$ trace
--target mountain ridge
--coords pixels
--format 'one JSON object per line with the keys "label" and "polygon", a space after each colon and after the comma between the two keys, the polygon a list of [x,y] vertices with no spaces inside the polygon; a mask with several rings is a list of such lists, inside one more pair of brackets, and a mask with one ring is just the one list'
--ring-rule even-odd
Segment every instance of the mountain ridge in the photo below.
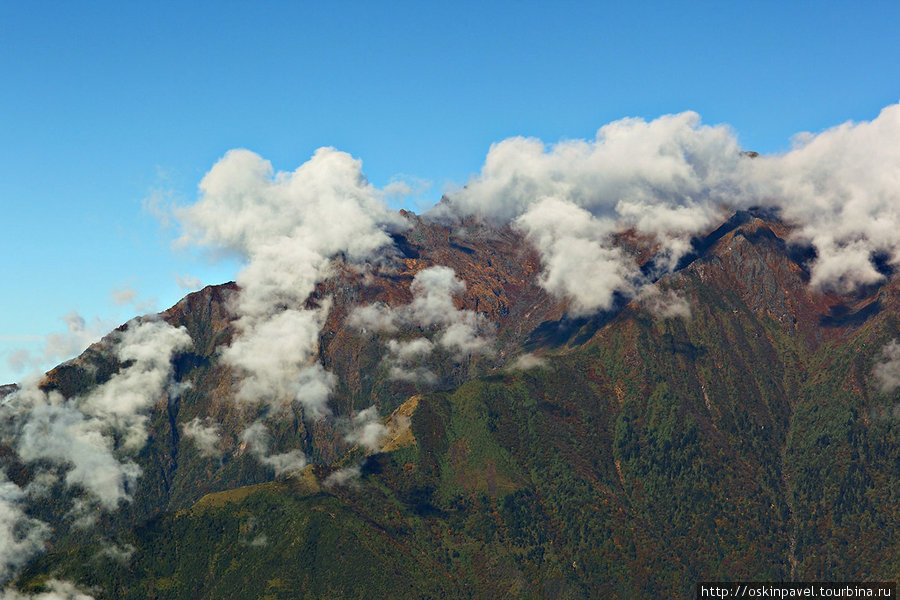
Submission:
{"label": "mountain ridge", "polygon": [[[38,589],[50,572],[99,588],[100,597],[138,597],[143,588],[153,597],[184,597],[197,576],[211,598],[237,580],[245,596],[355,597],[360,546],[404,582],[404,593],[452,597],[632,597],[656,592],[684,597],[700,579],[885,578],[900,565],[900,550],[887,534],[900,522],[895,496],[900,486],[900,431],[889,416],[893,396],[880,391],[872,373],[890,339],[898,333],[898,279],[885,267],[886,281],[848,295],[809,287],[810,246],[792,243],[791,228],[769,211],[741,211],[707,235],[696,238],[674,272],[659,277],[652,293],[617,300],[608,311],[571,317],[566,301],[551,296],[540,287],[541,258],[513,228],[430,222],[406,213],[412,227],[393,236],[394,258],[365,272],[340,261],[307,301],[309,307],[330,304],[319,335],[317,361],[338,380],[327,406],[336,419],[310,420],[297,405],[279,411],[233,403],[239,376],[220,360],[219,348],[229,345],[235,326],[229,307],[241,289],[232,282],[191,293],[157,318],[188,331],[193,346],[174,355],[172,380],[184,388],[178,397],[163,393],[150,411],[149,442],[135,458],[143,470],[133,501],[100,516],[96,528],[137,552],[124,565],[111,562],[94,574],[84,567],[108,542],[66,525],[64,511],[42,504],[36,512],[59,527],[54,550],[37,559],[18,580],[24,589]],[[440,347],[423,363],[436,377],[430,382],[390,378],[390,341],[440,340],[441,326],[396,325],[393,332],[360,329],[349,324],[354,308],[375,304],[395,313],[415,303],[415,276],[436,266],[448,266],[465,284],[451,306],[473,323],[493,323],[495,352],[458,358]],[[112,377],[124,364],[105,355],[112,341],[106,340],[47,374],[40,387],[72,398]],[[347,423],[375,405],[384,424],[407,418],[412,444],[366,446],[349,438]],[[252,453],[242,431],[260,419],[270,428],[271,454],[302,450],[310,464],[296,474],[275,475]],[[218,523],[229,533],[188,542],[209,569],[204,575],[170,546],[175,540]],[[219,426],[218,457],[204,456],[183,429],[194,419]],[[308,549],[310,559],[290,553],[303,567],[292,583],[278,577],[289,563],[275,556],[291,540]],[[4,466],[23,489],[37,474],[4,445]],[[194,513],[202,498],[242,487],[244,496]],[[632,239],[630,250],[653,274],[652,240]],[[296,525],[281,534],[265,516],[274,510]],[[369,571],[372,590],[389,589],[391,579]],[[328,563],[328,548],[345,557],[344,571]],[[240,570],[221,571],[223,556],[244,562]],[[318,481],[299,493],[291,481]],[[241,573],[272,575],[255,583]],[[342,545],[347,535],[361,546]],[[533,357],[515,368],[514,358]],[[56,495],[71,493],[57,483]]]}

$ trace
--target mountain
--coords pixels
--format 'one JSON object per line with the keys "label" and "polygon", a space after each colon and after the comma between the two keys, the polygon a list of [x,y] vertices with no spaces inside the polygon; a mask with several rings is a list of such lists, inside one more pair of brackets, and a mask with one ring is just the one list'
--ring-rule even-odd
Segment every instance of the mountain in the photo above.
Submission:
{"label": "mountain", "polygon": [[[809,283],[816,249],[795,239],[793,227],[772,210],[750,209],[696,238],[671,269],[658,268],[665,257],[656,241],[632,231],[617,232],[616,247],[638,264],[647,284],[634,294],[618,293],[606,308],[586,311],[542,285],[542,255],[520,229],[474,219],[438,220],[402,213],[409,226],[395,230],[381,259],[363,268],[339,255],[300,307],[286,297],[280,310],[319,315],[312,362],[278,367],[331,385],[325,407],[303,402],[239,401],[264,374],[276,382],[281,373],[229,362],[228,353],[253,324],[239,314],[242,290],[236,283],[206,287],[159,315],[130,321],[79,356],[49,372],[35,390],[5,388],[1,457],[10,491],[3,498],[16,545],[36,538],[30,562],[6,560],[13,585],[25,593],[71,584],[97,598],[591,598],[692,597],[695,582],[714,580],[892,581],[900,570],[900,414],[891,344],[900,329],[900,279],[886,259],[873,257],[883,280],[850,290],[823,290]],[[27,441],[63,422],[87,429],[94,462],[83,463]],[[118,413],[99,400],[114,385],[117,394],[152,389],[150,400]],[[96,482],[88,475],[103,464],[101,457],[114,456],[119,480]],[[172,338],[166,353],[131,350],[151,347],[139,331]],[[36,405],[51,415],[39,424],[29,412]],[[273,345],[287,332],[267,329]]]}

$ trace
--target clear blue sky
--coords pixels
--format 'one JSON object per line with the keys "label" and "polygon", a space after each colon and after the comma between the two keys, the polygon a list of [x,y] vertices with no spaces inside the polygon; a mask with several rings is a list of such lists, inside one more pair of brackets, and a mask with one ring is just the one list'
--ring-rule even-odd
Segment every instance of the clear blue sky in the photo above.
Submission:
{"label": "clear blue sky", "polygon": [[43,335],[66,329],[61,317],[72,311],[117,325],[135,314],[134,306],[115,306],[111,292],[128,286],[163,310],[183,295],[174,278],[185,273],[214,284],[234,278],[235,265],[211,265],[195,254],[180,254],[170,248],[176,231],[164,228],[142,208],[142,200],[158,192],[181,203],[193,202],[200,177],[229,149],[244,146],[271,160],[277,170],[294,170],[320,146],[331,145],[361,158],[370,181],[380,187],[399,175],[432,182],[421,202],[434,202],[446,185],[460,184],[478,170],[491,143],[513,135],[538,136],[546,141],[593,136],[602,124],[627,116],[652,117],[690,109],[699,112],[707,124],[730,123],[745,148],[771,153],[788,148],[792,134],[875,117],[881,108],[900,99],[900,2],[647,2],[639,3],[455,2],[334,2],[54,3],[0,1],[0,282],[0,384],[23,376],[8,366],[7,356],[18,347],[40,353]]}

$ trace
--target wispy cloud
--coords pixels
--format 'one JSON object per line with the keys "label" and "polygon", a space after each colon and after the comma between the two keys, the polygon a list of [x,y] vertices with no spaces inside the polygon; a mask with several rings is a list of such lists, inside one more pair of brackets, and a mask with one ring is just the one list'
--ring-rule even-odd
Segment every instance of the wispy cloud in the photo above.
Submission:
{"label": "wispy cloud", "polygon": [[124,366],[104,383],[78,397],[65,398],[56,391],[45,392],[39,388],[35,379],[8,397],[0,409],[7,429],[2,433],[13,445],[20,458],[26,462],[44,461],[63,469],[65,485],[83,490],[104,510],[115,510],[121,502],[130,500],[141,470],[129,455],[140,450],[146,442],[149,410],[160,398],[174,390],[172,356],[190,346],[191,340],[184,328],[175,328],[160,320],[131,321],[124,330],[116,332],[109,337],[110,351]]}
{"label": "wispy cloud", "polygon": [[179,288],[190,291],[198,290],[203,287],[203,283],[201,279],[195,276],[187,274],[176,276],[176,282]]}
{"label": "wispy cloud", "polygon": [[293,474],[302,470],[308,463],[305,455],[300,449],[293,449],[283,453],[275,454],[270,454],[270,449],[273,440],[264,423],[260,421],[255,421],[243,430],[240,436],[242,448],[259,458],[260,463],[272,469],[276,475]]}
{"label": "wispy cloud", "polygon": [[193,442],[201,456],[215,458],[222,456],[222,451],[219,447],[221,436],[220,428],[218,423],[205,421],[201,420],[198,416],[190,421],[182,425],[182,435]]}
{"label": "wispy cloud", "polygon": [[27,515],[24,510],[26,495],[15,483],[9,481],[5,471],[0,470],[0,542],[0,585],[4,584],[17,573],[30,559],[44,550],[44,544],[49,538],[51,531],[49,525]]}
{"label": "wispy cloud", "polygon": [[391,339],[387,343],[387,360],[389,364],[389,376],[393,379],[433,385],[438,379],[432,370],[421,364],[439,347],[451,351],[458,362],[473,356],[493,354],[494,324],[472,310],[463,310],[456,307],[454,298],[464,293],[466,288],[465,282],[457,277],[454,270],[445,266],[434,266],[418,271],[410,286],[414,298],[409,304],[398,307],[376,304],[356,307],[348,317],[348,324],[362,331],[369,330],[385,332],[396,332],[402,326],[431,328],[436,330],[432,335],[433,339],[422,337],[406,340]]}

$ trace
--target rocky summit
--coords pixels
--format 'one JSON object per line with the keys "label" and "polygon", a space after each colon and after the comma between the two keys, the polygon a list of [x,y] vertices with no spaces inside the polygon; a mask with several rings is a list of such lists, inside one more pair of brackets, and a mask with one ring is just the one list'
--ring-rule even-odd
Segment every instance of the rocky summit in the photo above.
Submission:
{"label": "rocky summit", "polygon": [[[0,575],[23,593],[74,586],[96,598],[613,598],[692,597],[697,581],[892,581],[900,570],[900,377],[900,280],[884,257],[871,257],[881,280],[852,288],[813,286],[809,273],[816,254],[774,210],[740,210],[690,242],[669,269],[655,239],[627,230],[616,233],[615,249],[639,266],[641,280],[599,309],[586,310],[549,291],[541,255],[520,229],[473,218],[426,219],[406,212],[376,259],[362,264],[338,253],[312,293],[299,303],[287,293],[261,318],[238,283],[208,286],[159,314],[134,319],[30,387],[3,386],[0,501],[11,542]],[[311,339],[312,355],[295,357],[297,338]]]}

